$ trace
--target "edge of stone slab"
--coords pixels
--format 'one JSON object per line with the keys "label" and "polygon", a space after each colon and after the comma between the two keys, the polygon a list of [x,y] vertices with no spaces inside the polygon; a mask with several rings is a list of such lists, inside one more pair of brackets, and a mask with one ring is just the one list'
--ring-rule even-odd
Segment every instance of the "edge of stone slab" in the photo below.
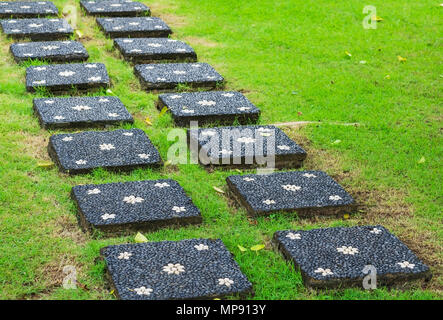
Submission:
{"label": "edge of stone slab", "polygon": [[147,10],[141,11],[134,11],[136,10],[129,11],[103,12],[105,13],[97,12],[91,12],[84,6],[83,1],[79,1],[80,6],[83,11],[84,11],[85,15],[96,17],[136,17],[151,16],[151,11],[149,7],[147,7]]}

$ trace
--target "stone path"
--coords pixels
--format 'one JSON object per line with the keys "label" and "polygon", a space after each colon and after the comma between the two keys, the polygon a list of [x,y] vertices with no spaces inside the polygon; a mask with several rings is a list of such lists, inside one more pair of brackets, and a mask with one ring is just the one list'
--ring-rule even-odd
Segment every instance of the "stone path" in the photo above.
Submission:
{"label": "stone path", "polygon": [[[260,110],[238,91],[176,92],[179,85],[195,88],[220,89],[225,79],[207,63],[197,62],[197,54],[188,44],[168,37],[173,33],[168,25],[159,18],[145,16],[151,13],[145,4],[122,0],[100,1],[82,0],[81,5],[89,15],[118,16],[97,18],[98,25],[107,35],[115,39],[114,44],[126,60],[136,63],[134,70],[144,89],[172,91],[158,96],[157,109],[170,111],[175,125],[188,126],[192,120],[211,127],[188,131],[191,151],[201,151],[207,156],[199,158],[200,164],[213,168],[256,168],[273,159],[275,167],[290,169],[301,167],[308,154],[275,125],[251,125],[259,120]],[[252,296],[252,286],[220,239],[189,239],[180,241],[168,241],[108,246],[100,250],[107,264],[107,274],[117,296],[122,299],[181,299],[222,297],[228,295]],[[380,283],[390,285],[431,279],[431,272],[401,241],[381,226],[276,231],[274,235],[274,246],[299,268],[306,286],[317,288],[361,287],[365,268],[369,263],[376,268]],[[117,183],[79,185],[72,188],[71,195],[78,208],[79,225],[85,231],[100,231],[112,236],[137,230],[150,231],[160,228],[202,223],[202,214],[176,180],[163,179]],[[322,171],[290,171],[263,175],[253,174],[229,176],[226,180],[230,193],[238,203],[253,215],[295,211],[302,216],[350,213],[355,209],[355,201],[338,183]],[[118,130],[111,131],[92,131],[54,134],[50,137],[48,152],[61,171],[71,174],[86,173],[94,169],[129,170],[140,167],[157,168],[163,164],[160,154],[142,129]],[[58,13],[57,8],[49,1],[33,2],[0,2],[0,19],[3,32],[11,37],[45,41],[15,43],[9,48],[17,63],[33,59],[61,63],[88,60],[88,53],[79,41],[47,41],[66,38],[73,34],[73,28],[63,19],[8,19],[16,17],[33,17]],[[108,96],[99,97],[35,98],[33,104],[35,113],[44,129],[53,129],[102,126],[134,122],[133,118],[119,98]],[[26,69],[26,89],[32,92],[40,87],[56,93],[73,92],[71,88],[87,91],[111,86],[105,65],[98,62],[31,66]],[[150,63],[184,61],[188,63]]]}
{"label": "stone path", "polygon": [[139,167],[156,167],[161,165],[162,161],[160,155],[157,150],[143,130],[138,129],[124,130],[119,130],[111,131],[94,131],[69,134],[57,134],[50,137],[48,148],[50,156],[59,167],[62,172],[73,174],[84,173],[96,168],[102,168],[116,170],[128,170]]}
{"label": "stone path", "polygon": [[85,10],[88,15],[99,16],[116,16],[120,17],[127,16],[131,16],[150,15],[150,10],[147,6],[142,3],[125,0],[108,0],[104,1],[100,0],[93,1],[89,0],[81,0],[80,3],[81,7]]}
{"label": "stone path", "polygon": [[213,123],[223,124],[231,124],[237,121],[241,124],[257,123],[261,111],[249,101],[244,95],[239,92],[229,91],[214,91],[212,92],[172,93],[162,94],[158,96],[157,108],[161,110],[166,107],[171,113],[175,124],[181,126],[189,126],[190,121],[198,121],[199,125],[205,125]]}
{"label": "stone path", "polygon": [[136,244],[127,244],[104,247],[101,252],[106,262],[108,276],[117,296],[121,299],[136,300],[192,299],[208,299],[230,295],[243,295],[251,293],[252,286],[220,239],[189,239],[180,241],[167,241]]}
{"label": "stone path", "polygon": [[230,126],[228,127],[217,127],[198,129],[199,130],[191,129],[189,133],[190,146],[198,146],[200,157],[199,161],[202,165],[211,166],[221,166],[227,168],[255,168],[265,165],[265,157],[275,157],[275,168],[294,168],[301,167],[307,155],[305,151],[286,135],[283,131],[276,127],[272,126]]}
{"label": "stone path", "polygon": [[72,196],[78,207],[80,222],[83,229],[88,230],[98,229],[107,232],[138,230],[152,231],[160,227],[171,227],[180,225],[197,224],[202,222],[200,211],[192,202],[178,182],[170,179],[164,180],[155,180],[105,184],[101,185],[87,185],[75,186],[72,190]]}
{"label": "stone path", "polygon": [[148,37],[168,37],[172,32],[168,25],[164,21],[159,18],[153,17],[133,17],[131,18],[97,18],[97,23],[107,36],[114,38],[120,38],[129,37],[133,38]]}
{"label": "stone path", "polygon": [[34,42],[15,43],[11,45],[10,50],[16,62],[20,63],[29,60],[45,60],[45,61],[61,63],[66,62],[81,62],[85,61],[89,58],[89,54],[83,45],[77,41],[71,41],[56,41]]}
{"label": "stone path", "polygon": [[39,40],[54,40],[65,39],[73,35],[73,29],[65,19],[52,18],[48,19],[39,19],[19,19],[3,20],[0,22],[3,32],[7,35],[15,39],[20,39],[29,38],[34,41]]}
{"label": "stone path", "polygon": [[149,63],[161,60],[164,61],[183,61],[192,62],[197,61],[197,56],[193,48],[192,48],[184,42],[167,38],[116,38],[114,42],[115,47],[120,51],[126,61],[127,60],[136,63]]}
{"label": "stone path", "polygon": [[51,2],[47,1],[25,1],[27,2],[19,1],[10,2],[0,1],[0,19],[9,18],[31,18],[40,16],[51,15],[57,15],[58,11],[57,7]]}
{"label": "stone path", "polygon": [[314,216],[318,214],[336,215],[351,212],[355,210],[355,203],[353,198],[335,181],[325,173],[321,171],[293,171],[291,172],[281,172],[265,175],[257,175],[257,174],[229,176],[226,180],[230,191],[238,203],[246,208],[248,212],[253,215],[257,215],[270,214],[274,212],[297,212],[298,216]]}
{"label": "stone path", "polygon": [[224,78],[218,73],[207,63],[168,63],[164,64],[140,64],[135,66],[134,70],[135,74],[139,79],[143,88],[148,90],[169,89],[175,89],[179,84],[189,86],[195,88],[214,88],[223,83]]}
{"label": "stone path", "polygon": [[118,97],[102,96],[100,97],[86,97],[64,98],[41,98],[32,100],[35,113],[39,119],[41,126],[46,129],[67,128],[92,127],[125,123],[133,123],[134,121],[132,116],[127,110]]}
{"label": "stone path", "polygon": [[274,235],[274,242],[285,258],[292,262],[300,269],[303,281],[306,286],[317,288],[331,288],[362,287],[362,282],[368,271],[362,271],[369,265],[375,266],[378,285],[403,285],[412,281],[429,279],[431,275],[428,267],[416,257],[414,253],[404,245],[401,241],[382,226],[344,227],[328,228],[308,230],[293,230],[277,231]]}
{"label": "stone path", "polygon": [[31,92],[35,91],[38,87],[47,89],[55,93],[66,92],[70,91],[73,87],[79,90],[85,90],[109,87],[110,83],[109,77],[105,65],[101,63],[88,63],[84,64],[64,64],[37,66],[31,66],[26,69],[26,89]]}

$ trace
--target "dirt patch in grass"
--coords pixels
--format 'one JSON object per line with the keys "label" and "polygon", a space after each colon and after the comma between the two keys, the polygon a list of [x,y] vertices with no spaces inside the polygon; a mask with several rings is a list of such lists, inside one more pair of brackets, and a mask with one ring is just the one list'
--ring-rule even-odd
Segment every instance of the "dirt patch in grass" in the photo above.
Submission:
{"label": "dirt patch in grass", "polygon": [[54,224],[54,235],[61,238],[72,239],[76,244],[80,245],[84,245],[88,241],[88,237],[81,230],[77,222],[76,217],[66,214],[57,218]]}
{"label": "dirt patch in grass", "polygon": [[[358,170],[346,170],[344,164],[343,155],[333,151],[314,148],[304,133],[302,128],[281,127],[289,136],[307,151],[308,155],[304,165],[304,170],[324,170],[345,188],[354,198],[359,206],[359,211],[356,215],[352,215],[348,221],[351,225],[363,225],[380,224],[384,226],[398,237],[421,259],[430,266],[433,273],[433,278],[426,288],[433,290],[443,290],[442,280],[443,276],[443,262],[440,254],[442,250],[437,235],[429,231],[419,227],[420,222],[413,214],[414,208],[405,201],[407,193],[401,190],[390,188],[377,189],[366,184]],[[308,220],[302,219],[297,221],[297,226],[310,226],[313,222],[327,225],[331,218],[323,217],[316,217]]]}
{"label": "dirt patch in grass", "polygon": [[188,43],[192,46],[193,45],[201,46],[211,48],[220,46],[220,44],[210,40],[200,37],[193,37],[189,36],[184,38],[184,41]]}
{"label": "dirt patch in grass", "polygon": [[50,161],[50,158],[48,152],[47,153],[48,138],[40,132],[38,135],[34,135],[27,133],[22,132],[21,134],[23,137],[22,143],[24,148],[21,152],[29,155],[34,158],[39,160]]}

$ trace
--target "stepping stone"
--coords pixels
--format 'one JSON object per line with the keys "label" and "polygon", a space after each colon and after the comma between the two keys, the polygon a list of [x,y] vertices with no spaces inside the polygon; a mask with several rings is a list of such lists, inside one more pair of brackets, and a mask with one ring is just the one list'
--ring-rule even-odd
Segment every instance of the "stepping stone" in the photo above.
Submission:
{"label": "stepping stone", "polygon": [[51,18],[53,19],[30,19],[8,20],[4,20],[0,21],[3,32],[7,35],[15,39],[29,38],[32,40],[43,40],[41,41],[55,40],[67,38],[73,35],[73,29],[65,19]]}
{"label": "stepping stone", "polygon": [[170,93],[160,95],[157,104],[157,109],[162,110],[165,106],[170,111],[176,125],[183,126],[188,126],[191,121],[198,121],[199,125],[214,123],[232,124],[236,120],[241,124],[253,123],[257,121],[261,111],[256,107],[242,94],[239,92],[214,91],[212,92]]}
{"label": "stepping stone", "polygon": [[28,61],[29,59],[36,60],[43,60],[51,62],[79,62],[86,61],[89,57],[88,53],[85,48],[80,42],[74,41],[51,41],[49,42],[37,42],[15,43],[10,46],[10,50],[14,58],[17,63]]}
{"label": "stepping stone", "polygon": [[85,64],[63,64],[53,65],[31,66],[26,69],[26,84],[27,90],[31,92],[35,91],[37,87],[47,88],[49,90],[56,93],[69,91],[74,87],[79,90],[86,90],[100,88],[107,88],[110,84],[108,74],[105,65],[101,63],[87,63]]}
{"label": "stepping stone", "polygon": [[229,127],[218,127],[202,129],[194,129],[188,130],[191,152],[195,153],[197,147],[199,152],[199,163],[206,166],[210,166],[230,168],[253,168],[266,166],[271,167],[273,159],[275,168],[294,168],[301,167],[306,156],[306,152],[286,135],[283,131],[274,126],[231,126]]}
{"label": "stepping stone", "polygon": [[293,171],[291,172],[281,172],[264,175],[250,174],[252,175],[241,175],[229,176],[226,180],[230,191],[238,203],[246,208],[249,213],[253,215],[259,215],[270,214],[274,212],[291,212],[296,211],[301,216],[313,216],[320,214],[337,215],[341,213],[349,212],[355,209],[355,201],[340,185],[324,172],[320,171]]}
{"label": "stepping stone", "polygon": [[89,127],[111,125],[125,123],[133,123],[133,118],[118,97],[104,96],[102,97],[86,97],[64,98],[37,98],[33,100],[33,104],[34,110],[39,119],[41,126],[46,129],[67,128]]}
{"label": "stepping stone", "polygon": [[51,2],[47,1],[40,1],[12,2],[8,2],[0,1],[0,19],[9,18],[29,18],[48,15],[57,15],[58,11],[57,7]]}
{"label": "stepping stone", "polygon": [[101,254],[104,258],[107,266],[106,270],[109,281],[118,298],[126,300],[153,300],[186,299],[210,299],[233,295],[243,296],[252,293],[252,285],[241,271],[231,254],[220,239],[189,239],[180,241],[167,241],[132,244],[112,245],[101,249]]}
{"label": "stepping stone", "polygon": [[187,85],[193,87],[202,87],[215,88],[219,83],[223,83],[224,78],[218,73],[207,63],[167,63],[165,64],[140,64],[135,66],[134,70],[141,83],[143,88],[148,90],[159,89],[175,89],[180,84]]}
{"label": "stepping stone", "polygon": [[368,274],[362,271],[368,264],[376,267],[377,285],[405,285],[407,282],[429,280],[432,276],[428,266],[421,262],[413,252],[395,236],[382,226],[376,226],[340,227],[308,230],[310,231],[296,230],[277,231],[274,235],[274,242],[285,258],[292,262],[300,269],[305,286],[317,288],[329,288],[362,287],[363,278]]}
{"label": "stepping stone", "polygon": [[150,15],[150,10],[147,6],[142,3],[138,2],[134,2],[130,0],[112,0],[108,1],[99,0],[95,1],[87,0],[81,0],[80,3],[81,7],[86,11],[88,15],[99,16],[131,16]]}
{"label": "stepping stone", "polygon": [[123,38],[128,37],[133,38],[154,37],[168,37],[172,32],[168,25],[164,21],[159,18],[153,17],[133,17],[131,18],[97,18],[96,20],[100,28],[104,31],[106,35],[112,38]]}
{"label": "stepping stone", "polygon": [[139,167],[156,167],[161,165],[162,161],[160,155],[145,133],[139,129],[132,129],[130,130],[100,131],[93,131],[69,134],[59,134],[51,136],[48,147],[49,154],[55,163],[59,166],[61,171],[73,174],[88,172],[98,167],[114,170],[130,170]]}
{"label": "stepping stone", "polygon": [[119,50],[125,59],[137,63],[148,63],[159,60],[172,61],[190,61],[192,62],[197,60],[197,56],[194,50],[184,42],[177,40],[165,38],[118,38],[114,40],[114,44]]}
{"label": "stepping stone", "polygon": [[179,225],[198,224],[202,222],[202,218],[198,209],[179,184],[173,179],[140,181],[121,183],[113,183],[98,185],[85,185],[75,186],[72,190],[72,196],[78,207],[79,221],[84,230],[92,230],[97,229],[107,232],[134,230],[154,230],[160,227],[171,227]]}

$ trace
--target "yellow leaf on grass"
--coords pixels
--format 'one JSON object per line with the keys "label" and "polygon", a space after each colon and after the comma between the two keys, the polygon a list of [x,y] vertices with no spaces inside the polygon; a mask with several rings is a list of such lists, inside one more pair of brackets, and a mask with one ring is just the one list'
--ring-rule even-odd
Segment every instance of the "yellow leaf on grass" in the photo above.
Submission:
{"label": "yellow leaf on grass", "polygon": [[333,142],[331,143],[333,144],[337,144],[341,143],[341,140],[338,139]]}
{"label": "yellow leaf on grass", "polygon": [[113,91],[111,89],[107,89],[106,92],[110,94],[113,94]]}
{"label": "yellow leaf on grass", "polygon": [[168,161],[164,162],[164,167],[166,167],[172,164],[172,161],[170,160],[166,160]]}
{"label": "yellow leaf on grass", "polygon": [[110,293],[112,296],[114,294],[114,290],[111,290]]}
{"label": "yellow leaf on grass", "polygon": [[383,18],[379,17],[375,15],[374,15],[371,17],[372,21],[380,22],[383,21]]}
{"label": "yellow leaf on grass", "polygon": [[383,78],[387,79],[390,79],[390,75],[387,75]]}
{"label": "yellow leaf on grass", "polygon": [[400,56],[397,56],[398,61],[402,62],[406,62],[407,60],[408,59]]}
{"label": "yellow leaf on grass", "polygon": [[343,218],[345,219],[349,219],[350,217],[350,215],[348,214],[344,214]]}
{"label": "yellow leaf on grass", "polygon": [[349,57],[352,57],[352,54],[350,52],[346,51],[345,50],[345,54]]}
{"label": "yellow leaf on grass", "polygon": [[149,117],[146,117],[145,121],[147,125],[151,126],[152,124],[152,123]]}
{"label": "yellow leaf on grass", "polygon": [[168,109],[166,106],[165,107],[164,106],[159,114],[159,118],[160,117],[166,113]]}
{"label": "yellow leaf on grass", "polygon": [[138,232],[135,237],[134,239],[136,243],[143,243],[148,242],[148,240],[144,235],[139,232]]}
{"label": "yellow leaf on grass", "polygon": [[240,245],[238,245],[239,250],[242,252],[244,252],[248,250],[244,247]]}
{"label": "yellow leaf on grass", "polygon": [[76,30],[76,33],[79,38],[82,38],[83,34],[80,30]]}
{"label": "yellow leaf on grass", "polygon": [[256,245],[255,245],[250,248],[252,251],[256,251],[256,252],[263,249],[265,246],[266,245],[260,244]]}
{"label": "yellow leaf on grass", "polygon": [[39,168],[48,169],[52,168],[54,167],[54,163],[50,161],[45,161],[43,162],[38,162],[37,165]]}
{"label": "yellow leaf on grass", "polygon": [[426,161],[425,157],[421,157],[418,161],[419,164],[421,164],[425,162]]}
{"label": "yellow leaf on grass", "polygon": [[225,193],[223,190],[217,187],[213,186],[213,189],[219,193]]}

